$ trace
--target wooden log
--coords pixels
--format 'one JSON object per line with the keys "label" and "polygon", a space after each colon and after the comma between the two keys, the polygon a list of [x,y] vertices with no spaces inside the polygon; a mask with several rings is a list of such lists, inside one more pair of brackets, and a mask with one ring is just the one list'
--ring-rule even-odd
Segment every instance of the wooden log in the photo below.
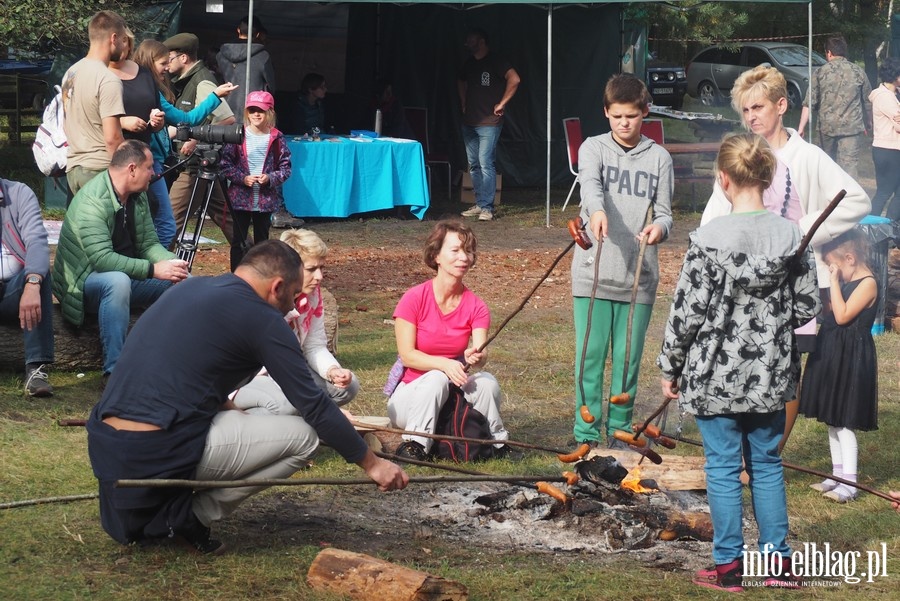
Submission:
{"label": "wooden log", "polygon": [[[59,304],[54,304],[53,313],[55,355],[54,370],[102,370],[102,347],[100,341],[99,328],[96,318],[88,318],[82,327],[76,328],[64,321]],[[4,322],[0,328],[0,369],[17,371],[24,368],[24,348],[22,335],[18,323]],[[132,316],[130,328],[141,313],[136,311]]]}
{"label": "wooden log", "polygon": [[312,589],[344,595],[352,599],[370,601],[463,601],[468,599],[467,588],[459,583],[397,565],[363,554],[332,548],[322,550],[313,561],[307,575],[307,582]]}
{"label": "wooden log", "polygon": [[[100,341],[99,326],[95,317],[88,316],[83,326],[77,329],[64,321],[59,304],[54,303],[53,321],[54,326],[55,359],[53,370],[94,370],[98,371],[102,369],[102,347]],[[0,326],[0,370],[20,371],[24,369],[24,349],[22,335],[17,322],[4,321]],[[338,326],[338,306],[334,297],[330,292],[323,288],[322,295],[324,306],[324,316],[327,345],[331,352],[336,353]],[[135,309],[132,314],[129,330],[143,312]]]}
{"label": "wooden log", "polygon": [[[661,455],[663,460],[661,464],[657,465],[645,460],[640,466],[640,479],[655,479],[659,488],[664,491],[691,490],[706,490],[705,474],[703,468],[705,461],[703,457],[668,455]],[[586,458],[596,455],[613,456],[630,472],[637,466],[641,458],[640,454],[630,451],[599,448],[591,451]]]}

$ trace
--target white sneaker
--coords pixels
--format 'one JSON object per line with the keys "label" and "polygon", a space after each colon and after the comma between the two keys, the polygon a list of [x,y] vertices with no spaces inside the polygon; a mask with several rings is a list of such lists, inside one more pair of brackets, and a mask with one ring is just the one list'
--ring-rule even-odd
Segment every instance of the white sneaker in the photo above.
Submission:
{"label": "white sneaker", "polygon": [[469,217],[480,217],[484,211],[476,205],[462,212],[460,216]]}
{"label": "white sneaker", "polygon": [[480,222],[481,221],[491,221],[493,218],[493,213],[490,211],[486,210],[482,210],[478,218]]}

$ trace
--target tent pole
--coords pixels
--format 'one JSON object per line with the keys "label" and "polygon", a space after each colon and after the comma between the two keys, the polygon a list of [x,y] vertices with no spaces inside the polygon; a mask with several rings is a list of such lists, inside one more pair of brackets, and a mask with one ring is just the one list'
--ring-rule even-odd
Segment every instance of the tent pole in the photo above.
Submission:
{"label": "tent pole", "polygon": [[553,6],[551,3],[548,7],[547,30],[547,103],[546,126],[547,137],[546,148],[546,227],[550,227],[551,163],[551,131],[552,99],[552,16]]}
{"label": "tent pole", "polygon": [[[250,58],[252,54],[252,46],[254,33],[253,28],[254,0],[249,0],[248,13],[247,47],[246,53],[247,61],[247,65],[245,69],[245,80],[243,90],[244,102],[246,105],[246,98],[249,92],[250,82]],[[236,115],[237,119],[242,122],[243,120],[243,115]]]}
{"label": "tent pole", "polygon": [[[807,95],[811,94],[809,88],[813,85],[812,74],[813,31],[813,20],[812,1],[808,2],[808,82]],[[808,132],[806,140],[811,143],[813,139],[812,134],[814,130],[814,122],[815,116],[811,106],[809,117]]]}

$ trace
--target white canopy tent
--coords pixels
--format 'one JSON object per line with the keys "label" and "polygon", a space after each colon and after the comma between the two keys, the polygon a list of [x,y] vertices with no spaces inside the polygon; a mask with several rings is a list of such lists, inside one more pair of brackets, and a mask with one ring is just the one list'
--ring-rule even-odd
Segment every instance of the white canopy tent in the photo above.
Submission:
{"label": "white canopy tent", "polygon": [[[605,0],[537,0],[533,1],[523,0],[464,0],[460,2],[449,3],[441,0],[413,0],[409,2],[396,3],[400,5],[431,4],[466,9],[472,9],[492,4],[525,4],[546,7],[547,17],[547,39],[546,134],[545,174],[546,178],[546,225],[550,227],[551,186],[552,104],[553,18],[554,11],[566,5],[607,4],[624,4]],[[810,60],[808,67],[810,81],[812,73],[812,44],[813,36],[812,13],[813,0],[753,0],[754,2],[771,3],[806,3],[808,7],[808,44]],[[315,2],[321,4],[346,3],[371,3],[377,0],[276,0],[283,2]],[[254,0],[249,0],[247,13],[250,30],[248,34],[248,57],[253,37],[252,27],[254,12]],[[679,5],[679,0],[670,0],[665,3],[675,6]],[[243,89],[247,90],[249,86],[249,72]],[[737,2],[741,0],[709,0],[719,2]],[[635,0],[643,2],[658,2],[666,0]]]}

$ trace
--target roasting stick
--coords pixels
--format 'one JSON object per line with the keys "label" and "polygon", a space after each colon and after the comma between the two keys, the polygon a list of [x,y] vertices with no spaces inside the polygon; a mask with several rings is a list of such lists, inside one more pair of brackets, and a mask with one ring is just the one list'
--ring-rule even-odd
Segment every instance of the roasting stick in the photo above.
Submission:
{"label": "roasting stick", "polygon": [[[541,478],[533,484],[517,477],[509,483],[548,495],[564,504],[569,501],[568,495],[558,488],[554,486],[549,482],[564,482],[568,484],[574,484],[578,479],[572,480],[567,476],[570,472],[566,472],[560,477]],[[398,456],[378,451],[372,451],[379,457],[395,461],[475,476],[483,476],[488,474],[477,471],[419,460],[398,457]]]}
{"label": "roasting stick", "polygon": [[[857,482],[855,482],[830,474],[813,469],[798,465],[782,460],[783,467],[804,473],[827,479],[829,478],[846,485],[854,487],[896,504],[897,500],[885,493]],[[669,434],[663,433],[663,435],[681,442],[703,448],[703,442]]]}
{"label": "roasting stick", "polygon": [[[620,397],[622,404],[627,403],[630,399],[630,395],[627,391],[628,387],[628,375],[631,356],[633,321],[636,303],[637,294],[639,289],[640,279],[642,272],[643,260],[648,243],[648,239],[649,235],[644,235],[641,240],[635,269],[627,322],[625,349],[625,361],[623,369],[622,384],[622,390],[620,395],[614,395],[609,401],[614,403],[613,398]],[[653,223],[653,203],[651,203],[647,210],[644,227],[644,229]]]}
{"label": "roasting stick", "polygon": [[[255,487],[320,485],[326,486],[359,485],[371,485],[376,483],[369,478],[311,478],[307,479],[288,478],[284,479],[222,480],[158,479],[120,479],[115,482],[116,488],[169,488],[173,487],[203,489]],[[566,482],[564,476],[552,476],[542,475],[538,476],[522,475],[513,476],[481,474],[481,475],[435,476],[409,476],[409,483],[417,484],[467,482],[504,482],[508,483],[550,481]]]}
{"label": "roasting stick", "polygon": [[[571,455],[570,451],[528,443],[509,440],[481,439],[470,438],[439,434],[406,430],[390,427],[358,422],[354,420],[350,420],[351,425],[357,428],[373,431],[379,431],[403,435],[418,436],[438,440],[445,440],[461,442],[466,442],[478,444],[496,444],[500,442],[512,446],[554,453],[558,455]],[[589,447],[583,449],[586,445],[581,446],[576,453],[584,450],[576,459],[581,457],[589,451]]]}
{"label": "roasting stick", "polygon": [[[841,189],[829,203],[812,225],[801,241],[794,255],[794,260],[801,260],[814,235],[823,222],[829,217],[846,195],[846,190]],[[672,399],[665,399],[661,406],[645,421],[641,427],[635,430],[633,438],[636,441],[652,420],[662,413]],[[629,322],[629,335],[630,333],[630,320]],[[625,347],[628,348],[628,342]]]}

